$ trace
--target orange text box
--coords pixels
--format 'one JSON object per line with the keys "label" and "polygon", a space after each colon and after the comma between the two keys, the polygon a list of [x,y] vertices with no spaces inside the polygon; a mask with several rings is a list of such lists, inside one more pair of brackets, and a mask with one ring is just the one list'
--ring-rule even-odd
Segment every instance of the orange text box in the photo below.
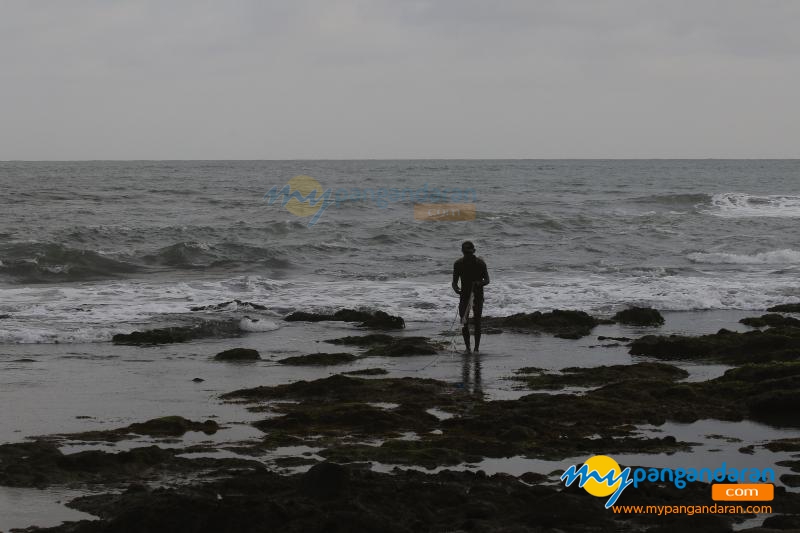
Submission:
{"label": "orange text box", "polygon": [[716,501],[771,501],[774,497],[774,488],[773,484],[714,484],[712,487],[712,499]]}
{"label": "orange text box", "polygon": [[414,220],[444,221],[460,221],[475,220],[476,216],[476,204],[472,203],[416,203],[414,206]]}

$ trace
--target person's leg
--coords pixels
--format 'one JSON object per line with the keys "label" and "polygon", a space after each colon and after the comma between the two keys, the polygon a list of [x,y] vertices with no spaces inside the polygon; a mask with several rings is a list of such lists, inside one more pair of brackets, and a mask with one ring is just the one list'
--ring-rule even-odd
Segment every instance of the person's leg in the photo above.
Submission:
{"label": "person's leg", "polygon": [[481,322],[483,301],[476,298],[473,303],[474,334],[475,338],[475,352],[479,351],[481,336]]}
{"label": "person's leg", "polygon": [[471,346],[469,334],[468,319],[469,321],[469,312],[467,309],[468,302],[468,298],[469,297],[465,298],[463,292],[459,304],[459,315],[463,320],[466,312],[466,318],[464,321],[464,324],[462,328],[462,335],[466,347],[466,351],[471,351]]}

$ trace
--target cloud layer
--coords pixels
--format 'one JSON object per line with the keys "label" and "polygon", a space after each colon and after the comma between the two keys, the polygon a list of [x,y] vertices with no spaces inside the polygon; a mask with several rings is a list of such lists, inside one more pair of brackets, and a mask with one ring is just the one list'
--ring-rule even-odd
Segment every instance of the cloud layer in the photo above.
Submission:
{"label": "cloud layer", "polygon": [[516,1],[438,0],[152,1],[0,1],[0,159],[205,159],[483,157],[799,157],[800,113],[796,95],[800,93],[800,3],[793,0],[669,0],[584,0]]}

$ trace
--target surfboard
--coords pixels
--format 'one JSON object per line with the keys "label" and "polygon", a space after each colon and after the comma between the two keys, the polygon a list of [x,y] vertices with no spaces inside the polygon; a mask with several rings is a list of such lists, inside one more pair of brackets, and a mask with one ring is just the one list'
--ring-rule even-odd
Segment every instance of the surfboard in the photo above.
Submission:
{"label": "surfboard", "polygon": [[467,324],[470,312],[471,312],[473,305],[474,293],[474,289],[470,295],[464,314],[461,318],[461,325],[464,326]]}

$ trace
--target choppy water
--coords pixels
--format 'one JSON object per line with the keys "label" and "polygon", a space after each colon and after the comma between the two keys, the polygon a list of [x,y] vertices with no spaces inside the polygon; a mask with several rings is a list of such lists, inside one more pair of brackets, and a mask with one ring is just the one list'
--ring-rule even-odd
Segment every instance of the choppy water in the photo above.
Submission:
{"label": "choppy water", "polygon": [[[800,213],[800,161],[425,161],[0,162],[0,317],[0,343],[106,341],[112,334],[187,314],[190,307],[239,298],[267,305],[266,319],[292,310],[364,305],[398,312],[409,320],[441,320],[453,313],[449,277],[462,240],[472,239],[488,264],[493,281],[487,292],[487,315],[561,307],[606,311],[628,304],[645,304],[668,310],[711,309],[762,309],[775,303],[800,300],[800,234],[795,230]],[[475,221],[439,222],[414,220],[412,202],[349,201],[330,206],[315,224],[263,199],[265,192],[300,174],[311,175],[337,196],[341,190],[445,188],[473,190],[478,213]]]}

